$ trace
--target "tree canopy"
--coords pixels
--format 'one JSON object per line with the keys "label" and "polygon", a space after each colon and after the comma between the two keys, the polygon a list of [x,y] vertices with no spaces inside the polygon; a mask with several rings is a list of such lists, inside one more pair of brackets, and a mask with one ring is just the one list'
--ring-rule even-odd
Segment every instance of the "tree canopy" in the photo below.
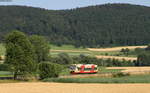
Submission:
{"label": "tree canopy", "polygon": [[100,5],[80,8],[68,10],[56,10],[58,11],[51,10],[44,10],[44,9],[21,6],[0,6],[0,19],[1,17],[0,26],[0,40],[3,40],[5,35],[9,32],[15,29],[19,30],[26,33],[26,34],[31,35],[35,34],[38,35],[46,36],[50,42],[57,45],[66,44],[72,44],[76,46],[77,47],[81,46],[88,47],[101,47],[105,46],[134,45],[138,45],[149,44],[150,42],[150,7],[140,6],[136,5],[122,4],[107,4],[103,5]]}
{"label": "tree canopy", "polygon": [[38,62],[46,61],[47,60],[49,56],[50,48],[49,42],[44,38],[46,37],[36,35],[32,35],[31,37],[30,35],[30,42],[31,42],[33,46],[35,51],[37,63]]}
{"label": "tree canopy", "polygon": [[12,69],[10,70],[13,70],[14,74],[14,78],[17,79],[21,79],[26,80],[29,76],[33,76],[32,75],[36,70],[36,64],[34,59],[35,59],[34,49],[31,43],[28,38],[24,33],[18,31],[14,31],[10,33],[9,33],[6,38],[6,58],[5,63],[11,65]]}

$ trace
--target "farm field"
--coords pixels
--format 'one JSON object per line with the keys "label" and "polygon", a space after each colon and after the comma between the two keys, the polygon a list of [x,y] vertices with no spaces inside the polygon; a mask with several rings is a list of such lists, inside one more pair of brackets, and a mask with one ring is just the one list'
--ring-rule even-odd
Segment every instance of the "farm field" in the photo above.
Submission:
{"label": "farm field", "polygon": [[120,69],[125,69],[121,71],[121,72],[133,74],[150,74],[150,67],[108,67],[105,69],[114,69],[112,70],[117,69],[115,70]]}
{"label": "farm field", "polygon": [[131,51],[135,49],[136,48],[146,48],[146,46],[123,46],[119,47],[105,48],[85,48],[87,49],[81,48],[75,48],[75,47],[70,45],[66,45],[59,47],[52,45],[51,50],[51,55],[56,55],[62,52],[68,53],[68,54],[73,56],[83,54],[97,57],[98,58],[109,59],[107,58],[122,60],[122,59],[127,60],[132,60],[130,61],[136,60],[137,60],[137,59],[136,55],[129,55],[127,56],[120,53],[120,50],[124,48],[124,49],[127,48],[131,50]]}
{"label": "farm field", "polygon": [[12,89],[13,91],[13,93],[149,93],[150,85],[150,84],[82,84],[66,83],[44,83],[38,82],[40,83],[36,83],[32,82],[34,83],[10,83],[0,84],[0,90],[1,90],[0,92],[3,93],[12,93]]}
{"label": "farm field", "polygon": [[113,59],[124,60],[128,60],[132,61],[137,60],[137,57],[124,57],[112,56],[106,56],[100,55],[96,55],[97,58],[104,59],[110,59],[108,58]]}
{"label": "farm field", "polygon": [[[53,45],[50,44],[51,49],[50,51],[50,55],[52,56],[56,56],[60,53],[67,53],[71,56],[77,56],[81,54],[87,55],[90,56],[94,56],[98,58],[102,58],[106,59],[111,58],[120,60],[124,59],[126,60],[130,60],[132,61],[137,59],[136,56],[137,55],[129,55],[127,58],[127,56],[120,53],[120,50],[123,48],[127,48],[133,50],[136,48],[144,48],[147,46],[127,46],[108,48],[85,48],[79,47],[81,48],[75,48],[74,46],[70,45],[63,45],[60,47]],[[3,44],[0,44],[0,54],[1,56],[5,55],[5,49]]]}

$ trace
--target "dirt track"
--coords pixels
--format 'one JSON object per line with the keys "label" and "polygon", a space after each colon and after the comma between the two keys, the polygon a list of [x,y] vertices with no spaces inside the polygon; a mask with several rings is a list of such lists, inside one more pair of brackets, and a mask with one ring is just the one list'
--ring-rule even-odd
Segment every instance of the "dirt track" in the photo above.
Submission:
{"label": "dirt track", "polygon": [[7,84],[0,84],[0,93],[150,93],[150,84],[75,84],[69,83],[71,84],[67,83],[9,83]]}
{"label": "dirt track", "polygon": [[120,47],[106,48],[88,48],[88,50],[93,51],[97,51],[101,52],[99,51],[104,52],[115,51],[119,51],[124,48],[125,49],[126,48],[130,49],[141,48],[146,48],[148,46],[123,46],[125,47]]}

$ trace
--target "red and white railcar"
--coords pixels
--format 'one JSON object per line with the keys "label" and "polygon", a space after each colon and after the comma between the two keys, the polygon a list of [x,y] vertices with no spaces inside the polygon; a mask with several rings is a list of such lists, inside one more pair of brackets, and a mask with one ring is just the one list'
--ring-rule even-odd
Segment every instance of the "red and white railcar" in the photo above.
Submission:
{"label": "red and white railcar", "polygon": [[97,69],[98,66],[94,64],[72,64],[70,67],[70,73],[73,74],[78,74],[91,73],[97,73],[98,71],[98,67]]}

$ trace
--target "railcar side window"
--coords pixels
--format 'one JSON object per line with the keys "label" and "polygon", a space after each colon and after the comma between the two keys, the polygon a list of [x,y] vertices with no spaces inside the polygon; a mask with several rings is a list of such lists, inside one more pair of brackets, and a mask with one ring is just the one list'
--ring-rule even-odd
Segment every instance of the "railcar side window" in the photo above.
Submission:
{"label": "railcar side window", "polygon": [[79,67],[76,68],[79,70],[81,70],[81,68]]}
{"label": "railcar side window", "polygon": [[86,71],[92,70],[92,68],[84,68],[85,72]]}

